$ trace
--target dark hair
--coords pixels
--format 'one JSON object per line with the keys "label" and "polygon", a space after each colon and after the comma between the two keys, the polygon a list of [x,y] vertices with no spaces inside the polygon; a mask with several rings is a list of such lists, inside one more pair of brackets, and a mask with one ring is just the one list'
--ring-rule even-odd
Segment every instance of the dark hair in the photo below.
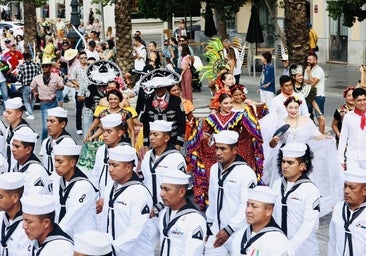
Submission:
{"label": "dark hair", "polygon": [[354,90],[356,88],[353,86],[348,86],[343,92],[343,98],[346,98],[347,94],[350,90]]}
{"label": "dark hair", "polygon": [[32,57],[30,53],[26,52],[23,53],[23,57],[25,60],[29,60],[33,58]]}
{"label": "dark hair", "polygon": [[285,100],[283,104],[284,104],[286,108],[291,102],[295,102],[299,104],[300,106],[302,103],[302,102],[300,98],[296,96],[297,97],[293,96],[288,97],[286,100]]}
{"label": "dark hair", "polygon": [[106,50],[106,43],[101,43],[100,45],[103,51]]}
{"label": "dark hair", "polygon": [[238,90],[242,92],[244,94],[245,94],[244,91],[244,86],[239,84],[237,84],[235,85],[230,87],[230,92],[232,96],[237,90]]}
{"label": "dark hair", "polygon": [[358,96],[365,95],[366,97],[366,90],[360,87],[359,88],[355,88],[352,93],[353,100],[354,98],[355,100]]}
{"label": "dark hair", "polygon": [[33,150],[31,151],[33,151],[35,147],[35,143],[33,142],[28,142],[20,141],[23,146],[26,147],[32,147]]}
{"label": "dark hair", "polygon": [[185,36],[183,35],[178,38],[180,39],[184,39],[182,40],[186,41],[188,40],[187,36]]}
{"label": "dark hair", "polygon": [[89,41],[88,46],[92,47],[93,48],[97,47],[96,46],[96,42],[94,40],[90,40],[92,41]]}
{"label": "dark hair", "polygon": [[190,54],[190,51],[188,45],[184,43],[184,44],[181,45],[182,48],[181,52],[181,56],[183,57]]}
{"label": "dark hair", "polygon": [[88,54],[84,51],[80,51],[78,55],[80,56],[81,55],[86,55]]}
{"label": "dark hair", "polygon": [[142,42],[142,40],[140,36],[136,35],[132,38],[134,38],[134,40],[140,43]]}
{"label": "dark hair", "polygon": [[[305,144],[307,148],[306,149],[305,154],[301,157],[297,157],[296,159],[301,163],[305,163],[306,167],[306,171],[302,172],[306,174],[313,172],[313,166],[312,161],[313,157],[313,153],[310,148],[308,144]],[[281,150],[280,149],[278,153],[277,164],[278,170],[281,177],[283,176],[282,173],[282,164],[283,154]],[[283,144],[281,147],[281,148],[285,146],[287,144]]]}
{"label": "dark hair", "polygon": [[113,49],[115,46],[115,44],[113,40],[110,39],[105,42],[108,44],[109,49]]}
{"label": "dark hair", "polygon": [[13,194],[18,194],[19,196],[19,198],[21,198],[23,194],[24,190],[24,186],[22,186],[22,187],[14,189],[9,190],[5,190],[6,193],[10,195]]}
{"label": "dark hair", "polygon": [[271,63],[272,58],[272,54],[269,52],[265,52],[263,53],[262,54],[262,55],[266,60],[267,63]]}
{"label": "dark hair", "polygon": [[226,80],[227,76],[228,75],[232,73],[229,72],[225,72],[221,74],[220,77],[220,81],[222,81]]}
{"label": "dark hair", "polygon": [[113,80],[111,81],[109,81],[107,86],[110,84],[115,84],[117,89],[120,89],[120,85],[117,81]]}
{"label": "dark hair", "polygon": [[171,37],[170,40],[173,41],[177,46],[178,43],[175,37]]}
{"label": "dark hair", "polygon": [[289,81],[291,81],[291,78],[287,75],[282,75],[279,79],[280,86],[282,87],[283,84]]}
{"label": "dark hair", "polygon": [[122,99],[123,101],[123,96],[121,92],[118,90],[112,89],[114,90],[109,91],[107,94],[107,98],[109,101],[109,96],[112,94],[118,97],[121,103]]}
{"label": "dark hair", "polygon": [[96,58],[94,57],[88,57],[87,61],[88,59],[88,61],[91,60],[96,61]]}
{"label": "dark hair", "polygon": [[54,226],[55,216],[55,211],[53,211],[51,212],[46,214],[38,215],[39,219],[43,221],[43,220],[48,219],[49,219],[52,227]]}
{"label": "dark hair", "polygon": [[307,55],[309,56],[307,57],[312,56],[317,60],[318,60],[318,57],[316,53],[312,52],[311,52]]}
{"label": "dark hair", "polygon": [[221,102],[227,98],[231,98],[231,95],[227,93],[224,93],[220,95],[218,99],[220,104],[221,103],[223,103]]}
{"label": "dark hair", "polygon": [[55,117],[58,121],[60,123],[65,122],[65,126],[66,126],[68,122],[68,118],[66,117]]}

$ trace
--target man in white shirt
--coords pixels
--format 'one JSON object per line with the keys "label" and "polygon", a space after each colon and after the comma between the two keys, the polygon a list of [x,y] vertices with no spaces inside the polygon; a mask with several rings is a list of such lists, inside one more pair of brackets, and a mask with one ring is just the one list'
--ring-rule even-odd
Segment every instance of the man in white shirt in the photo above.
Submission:
{"label": "man in white shirt", "polygon": [[342,165],[344,169],[351,169],[361,167],[366,169],[366,125],[366,91],[362,88],[356,88],[352,93],[355,109],[349,112],[344,116],[342,124],[342,128],[339,141],[338,148],[338,155]]}
{"label": "man in white shirt", "polygon": [[288,239],[273,218],[272,215],[277,195],[269,187],[263,186],[258,186],[252,189],[249,189],[247,207],[245,212],[247,221],[249,225],[234,234],[232,246],[232,256],[246,255],[277,256],[283,255],[294,256],[294,251]]}
{"label": "man in white shirt", "polygon": [[[316,54],[314,53],[309,54],[309,55],[307,59],[307,65],[308,65],[305,71],[304,78],[304,83],[306,84],[310,84],[317,89],[317,93],[315,99],[316,102],[321,112],[321,114],[316,112],[315,110],[315,114],[319,124],[319,131],[324,134],[325,130],[325,122],[324,118],[320,118],[324,112],[325,96],[325,75],[323,70],[318,64],[318,58]],[[310,112],[313,112],[312,106],[310,106]]]}
{"label": "man in white shirt", "polygon": [[313,167],[311,161],[311,152],[309,146],[303,143],[288,143],[280,149],[279,158],[281,161],[281,171],[282,177],[274,182],[272,188],[274,192],[279,195],[276,200],[274,212],[273,216],[275,220],[289,239],[296,253],[297,256],[319,255],[319,248],[316,234],[319,224],[319,218],[320,208],[319,204],[320,198],[320,194],[318,189],[315,184],[311,181],[307,175],[311,172]]}
{"label": "man in white shirt", "polygon": [[[277,114],[279,118],[286,118],[288,114],[286,108],[283,103],[285,102],[287,98],[291,96],[295,96],[299,97],[302,102],[306,102],[304,98],[301,94],[294,92],[293,85],[290,77],[286,75],[282,75],[279,80],[281,93],[272,99],[272,100],[269,107],[270,114]],[[309,116],[309,114],[308,109],[306,104],[300,104],[299,114],[305,116]]]}
{"label": "man in white shirt", "polygon": [[187,175],[180,170],[174,170],[173,168],[159,173],[161,190],[160,195],[165,206],[168,206],[160,213],[160,222],[159,226],[160,232],[160,255],[168,256],[179,255],[203,256],[204,241],[204,237],[206,233],[206,220],[190,201],[186,196],[186,194],[190,181],[190,175]]}
{"label": "man in white shirt", "polygon": [[21,199],[23,214],[23,228],[26,234],[31,241],[29,248],[29,255],[34,256],[72,256],[74,251],[72,238],[66,233],[54,222],[55,214],[55,203],[54,198],[50,195],[38,195],[36,196],[23,196]]}
{"label": "man in white shirt", "polygon": [[85,48],[85,52],[87,56],[87,58],[94,57],[97,62],[100,59],[99,54],[96,50],[96,42],[93,40],[92,40],[88,42],[88,46],[86,50]]}
{"label": "man in white shirt", "polygon": [[25,173],[12,173],[5,173],[0,175],[0,226],[1,237],[0,250],[0,255],[14,256],[21,255],[28,255],[28,249],[29,241],[22,227],[23,223],[22,209],[20,199],[22,197],[24,189],[24,183]]}
{"label": "man in white shirt", "polygon": [[210,169],[209,196],[209,205],[206,211],[208,229],[207,232],[207,239],[205,251],[205,256],[219,256],[229,255],[231,251],[231,244],[232,240],[230,236],[245,225],[245,217],[243,214],[246,208],[248,189],[256,186],[257,180],[255,173],[237,153],[237,143],[239,135],[236,131],[224,130],[214,135],[216,151],[217,161]]}
{"label": "man in white shirt", "polygon": [[340,255],[347,255],[351,256],[362,255],[366,255],[366,231],[365,233],[366,225],[366,169],[354,168],[344,172],[345,176],[344,189],[344,201],[339,202],[334,208],[331,221],[329,227],[329,233],[328,254],[329,256]]}
{"label": "man in white shirt", "polygon": [[142,44],[142,40],[141,37],[137,36],[134,36],[134,50],[133,54],[134,62],[134,69],[138,71],[142,71],[144,68],[146,64],[147,55],[147,51],[146,47]]}

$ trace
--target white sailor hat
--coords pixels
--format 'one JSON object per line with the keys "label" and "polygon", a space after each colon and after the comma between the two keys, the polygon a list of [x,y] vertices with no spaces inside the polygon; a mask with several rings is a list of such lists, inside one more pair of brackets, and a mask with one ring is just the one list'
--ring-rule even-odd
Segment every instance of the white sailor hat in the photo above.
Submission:
{"label": "white sailor hat", "polygon": [[68,111],[61,107],[56,107],[54,108],[48,109],[48,116],[52,116],[56,117],[67,118],[68,112]]}
{"label": "white sailor hat", "polygon": [[103,128],[113,128],[119,126],[122,122],[122,118],[120,114],[114,113],[113,114],[109,114],[100,119]]}
{"label": "white sailor hat", "polygon": [[279,149],[283,152],[283,157],[288,157],[295,158],[304,156],[307,148],[306,144],[302,143],[288,143],[283,147]]}
{"label": "white sailor hat", "polygon": [[150,122],[149,124],[150,126],[150,130],[153,131],[167,132],[171,132],[172,130],[172,126],[173,122],[169,122],[164,120],[155,120],[154,122]]}
{"label": "white sailor hat", "polygon": [[55,145],[53,149],[54,155],[69,156],[75,156],[80,155],[81,150],[82,146],[78,145],[64,145],[58,144],[60,145]]}
{"label": "white sailor hat", "polygon": [[83,233],[77,234],[74,235],[74,251],[83,254],[93,256],[105,255],[111,252],[112,252],[112,248],[111,241],[109,234],[91,230],[92,231],[87,231]]}
{"label": "white sailor hat", "polygon": [[22,99],[19,97],[15,97],[13,98],[9,98],[9,99],[5,101],[5,109],[19,109],[23,107]]}
{"label": "white sailor hat", "polygon": [[223,130],[216,134],[214,134],[214,137],[215,143],[220,143],[230,145],[236,144],[238,141],[239,135],[236,131],[228,130]]}
{"label": "white sailor hat", "polygon": [[357,183],[362,183],[360,184],[366,183],[366,169],[358,168],[353,168],[344,172],[344,178],[346,182]]}
{"label": "white sailor hat", "polygon": [[22,209],[23,213],[34,215],[41,215],[50,213],[54,211],[55,211],[55,201],[53,196],[49,195],[32,195],[28,196],[23,196],[20,200],[22,205]]}
{"label": "white sailor hat", "polygon": [[21,172],[10,172],[6,173],[0,174],[0,189],[7,190],[12,190],[20,188],[24,186],[25,174]]}
{"label": "white sailor hat", "polygon": [[167,170],[161,171],[157,174],[159,175],[160,183],[172,184],[177,185],[186,185],[190,183],[190,180],[191,176],[186,174],[180,170],[176,169],[171,169]]}
{"label": "white sailor hat", "polygon": [[128,145],[121,145],[113,148],[108,149],[109,159],[110,160],[120,162],[128,162],[135,161],[136,155],[136,149]]}
{"label": "white sailor hat", "polygon": [[30,128],[27,128],[23,127],[26,129],[22,129],[22,128],[15,131],[13,137],[14,140],[18,140],[24,142],[36,143],[38,138],[38,134],[34,133]]}
{"label": "white sailor hat", "polygon": [[256,186],[258,187],[250,188],[248,191],[248,200],[260,201],[261,202],[265,203],[274,204],[276,200],[277,194],[274,193],[270,187],[264,186]]}

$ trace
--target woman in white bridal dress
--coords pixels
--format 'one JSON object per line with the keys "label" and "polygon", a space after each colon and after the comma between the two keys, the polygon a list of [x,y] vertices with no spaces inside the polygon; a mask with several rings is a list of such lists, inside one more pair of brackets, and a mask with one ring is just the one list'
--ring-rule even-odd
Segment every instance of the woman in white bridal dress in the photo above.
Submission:
{"label": "woman in white bridal dress", "polygon": [[[307,143],[310,147],[314,154],[313,164],[314,170],[309,178],[316,184],[320,191],[321,195],[321,211],[320,215],[323,216],[330,212],[335,203],[342,200],[343,191],[343,171],[338,161],[335,138],[321,134],[311,119],[307,117],[299,115],[299,108],[301,104],[305,104],[298,97],[290,96],[284,103],[288,114],[285,119],[270,117],[270,120],[278,120],[270,125],[266,122],[261,123],[261,126],[264,143],[268,146],[264,154],[265,158],[264,165],[264,176],[263,180],[272,186],[274,181],[280,177],[277,165],[277,157],[279,148],[286,143],[293,142]],[[274,135],[275,131],[283,126],[282,133]]]}

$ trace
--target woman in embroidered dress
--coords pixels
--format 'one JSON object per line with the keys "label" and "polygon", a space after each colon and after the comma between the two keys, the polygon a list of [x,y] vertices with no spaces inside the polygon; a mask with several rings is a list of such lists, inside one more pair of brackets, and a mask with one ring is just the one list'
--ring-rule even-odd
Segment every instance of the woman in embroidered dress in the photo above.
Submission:
{"label": "woman in embroidered dress", "polygon": [[354,108],[354,100],[352,96],[352,93],[355,88],[356,87],[350,86],[344,90],[343,94],[343,98],[345,98],[345,104],[336,109],[333,116],[334,117],[332,123],[332,129],[334,132],[336,136],[337,146],[338,144],[341,129],[344,115],[353,110]]}
{"label": "woman in embroidered dress", "polygon": [[93,133],[93,131],[99,127],[100,123],[100,119],[108,114],[117,113],[121,114],[121,116],[125,130],[126,137],[129,135],[130,142],[131,140],[131,145],[135,145],[135,137],[133,120],[131,112],[121,107],[120,104],[123,99],[121,92],[117,90],[112,90],[107,93],[107,99],[109,104],[108,107],[101,111],[97,117],[95,117],[93,122],[88,132],[87,140],[91,141],[98,138],[102,133],[103,131],[100,127],[97,131]]}
{"label": "woman in embroidered dress", "polygon": [[243,111],[237,112],[232,111],[232,99],[230,94],[223,92],[217,97],[219,106],[219,111],[211,114],[205,119],[203,124],[197,123],[197,129],[192,132],[192,136],[188,138],[187,147],[188,153],[193,152],[195,164],[194,177],[194,194],[196,202],[198,202],[203,210],[207,204],[207,193],[210,167],[217,161],[215,151],[211,141],[212,135],[224,130],[233,130],[239,132],[238,149],[238,154],[244,158],[247,163],[257,174],[259,179],[262,173],[263,163],[262,140],[258,120],[250,107],[246,105]]}
{"label": "woman in embroidered dress", "polygon": [[289,129],[281,136],[273,136],[271,140],[263,143],[269,143],[272,150],[265,153],[264,178],[263,178],[266,183],[272,184],[279,176],[277,168],[277,157],[279,149],[283,144],[291,142],[307,143],[314,153],[313,165],[315,169],[310,177],[318,187],[321,193],[321,217],[330,212],[335,203],[342,199],[342,169],[339,164],[335,141],[332,136],[326,136],[320,133],[312,120],[308,117],[299,115],[299,108],[302,102],[298,97],[291,96],[283,103],[286,107],[288,115],[283,121],[278,117],[279,122],[272,127],[267,127],[264,129],[273,129],[273,133],[280,127],[286,124],[290,125]]}

